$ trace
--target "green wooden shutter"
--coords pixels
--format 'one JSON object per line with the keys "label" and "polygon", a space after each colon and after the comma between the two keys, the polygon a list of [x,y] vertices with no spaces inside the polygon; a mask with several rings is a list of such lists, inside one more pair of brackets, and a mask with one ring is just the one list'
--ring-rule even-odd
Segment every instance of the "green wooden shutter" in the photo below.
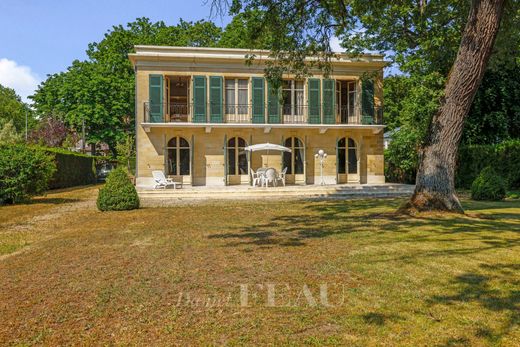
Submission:
{"label": "green wooden shutter", "polygon": [[264,93],[264,78],[260,77],[253,77],[252,80],[252,123],[265,123]]}
{"label": "green wooden shutter", "polygon": [[374,124],[374,83],[371,79],[369,80],[363,80],[362,83],[362,124]]}
{"label": "green wooden shutter", "polygon": [[280,105],[279,101],[280,97],[279,90],[275,90],[269,82],[267,91],[268,95],[268,105],[267,109],[268,119],[268,123],[275,124],[280,123]]}
{"label": "green wooden shutter", "polygon": [[319,124],[321,121],[320,108],[320,80],[315,78],[309,78],[308,81],[308,123],[315,124]]}
{"label": "green wooden shutter", "polygon": [[335,80],[331,79],[324,79],[323,82],[323,123],[328,124],[334,124],[335,122]]}
{"label": "green wooden shutter", "polygon": [[223,77],[219,76],[210,76],[210,81],[209,83],[210,87],[209,91],[210,105],[210,123],[223,123]]}
{"label": "green wooden shutter", "polygon": [[149,110],[150,122],[154,123],[158,123],[163,122],[164,118],[163,117],[163,75],[155,75],[151,74],[149,77]]}
{"label": "green wooden shutter", "polygon": [[194,107],[193,114],[193,122],[198,123],[203,123],[207,121],[206,114],[206,76],[193,76],[193,103]]}

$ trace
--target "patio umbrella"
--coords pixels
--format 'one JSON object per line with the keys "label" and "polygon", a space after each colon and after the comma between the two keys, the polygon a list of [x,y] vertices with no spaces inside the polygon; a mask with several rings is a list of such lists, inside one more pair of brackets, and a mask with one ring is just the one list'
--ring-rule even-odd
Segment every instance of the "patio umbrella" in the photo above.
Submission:
{"label": "patio umbrella", "polygon": [[252,152],[257,151],[267,151],[267,164],[268,166],[269,155],[269,151],[271,150],[287,152],[291,152],[291,149],[280,145],[268,143],[261,143],[263,144],[258,144],[252,145],[245,147],[245,150],[248,151]]}
{"label": "patio umbrella", "polygon": [[246,152],[247,151],[252,151],[250,152],[266,150],[267,151],[271,150],[280,151],[291,152],[291,149],[280,145],[268,143],[264,143],[262,144],[258,144],[252,145],[245,147]]}

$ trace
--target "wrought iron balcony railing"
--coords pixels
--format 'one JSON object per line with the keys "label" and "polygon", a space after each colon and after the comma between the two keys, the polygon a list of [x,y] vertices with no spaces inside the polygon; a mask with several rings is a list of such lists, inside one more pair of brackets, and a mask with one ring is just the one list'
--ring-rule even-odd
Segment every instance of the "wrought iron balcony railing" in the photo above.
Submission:
{"label": "wrought iron balcony railing", "polygon": [[201,123],[266,124],[335,124],[378,125],[383,124],[383,108],[378,106],[362,111],[358,108],[350,106],[334,107],[323,107],[319,105],[276,105],[266,104],[261,106],[249,104],[227,105],[208,103],[204,105],[196,105],[184,103],[154,103],[144,102],[144,123],[174,123],[178,122]]}

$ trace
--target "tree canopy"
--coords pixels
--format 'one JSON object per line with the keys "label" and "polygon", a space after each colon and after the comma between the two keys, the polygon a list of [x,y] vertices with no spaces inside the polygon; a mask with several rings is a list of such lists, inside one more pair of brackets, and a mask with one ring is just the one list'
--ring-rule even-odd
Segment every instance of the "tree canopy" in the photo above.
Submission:
{"label": "tree canopy", "polygon": [[28,126],[29,128],[33,127],[36,122],[30,109],[20,98],[13,89],[0,85],[0,129],[8,123],[10,123],[14,126],[14,130],[19,133],[21,133],[25,130],[26,112],[28,117]]}

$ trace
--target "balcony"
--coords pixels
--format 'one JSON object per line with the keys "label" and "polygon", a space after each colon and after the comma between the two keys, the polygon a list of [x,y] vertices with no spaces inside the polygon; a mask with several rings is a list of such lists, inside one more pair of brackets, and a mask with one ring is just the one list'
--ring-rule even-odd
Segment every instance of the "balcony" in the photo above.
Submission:
{"label": "balcony", "polygon": [[305,124],[322,125],[383,125],[383,109],[379,106],[368,108],[363,112],[358,108],[347,107],[335,107],[331,110],[319,105],[282,105],[276,108],[266,103],[263,108],[253,104],[225,105],[208,103],[204,105],[182,104],[152,104],[144,101],[144,123],[198,123],[231,124],[288,124],[301,125]]}

